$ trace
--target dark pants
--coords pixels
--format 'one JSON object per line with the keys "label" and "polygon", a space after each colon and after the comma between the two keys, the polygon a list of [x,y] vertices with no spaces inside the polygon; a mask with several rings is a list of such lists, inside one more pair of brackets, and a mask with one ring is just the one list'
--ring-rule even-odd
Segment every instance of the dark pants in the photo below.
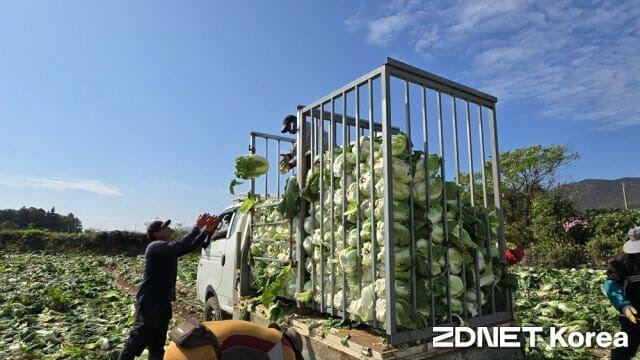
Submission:
{"label": "dark pants", "polygon": [[628,347],[624,348],[616,348],[612,349],[611,354],[611,360],[627,360],[632,359],[635,355],[640,345],[640,324],[634,324],[630,322],[627,318],[623,316],[619,316],[619,321],[621,325],[621,331],[627,333],[628,339]]}
{"label": "dark pants", "polygon": [[119,359],[122,360],[133,360],[135,356],[140,356],[146,347],[149,351],[149,360],[162,359],[164,355],[164,348],[169,322],[172,316],[172,312],[170,303],[166,304],[146,304],[140,305],[136,304],[136,309],[135,322],[132,327],[128,338]]}

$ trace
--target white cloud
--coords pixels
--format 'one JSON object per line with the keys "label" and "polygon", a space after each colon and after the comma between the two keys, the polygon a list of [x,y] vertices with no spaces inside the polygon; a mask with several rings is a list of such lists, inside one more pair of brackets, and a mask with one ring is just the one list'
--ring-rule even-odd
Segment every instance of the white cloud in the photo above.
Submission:
{"label": "white cloud", "polygon": [[396,37],[398,33],[410,25],[412,20],[412,16],[408,14],[397,14],[371,21],[368,23],[369,33],[367,39],[371,43],[379,45],[385,45]]}
{"label": "white cloud", "polygon": [[455,3],[435,1],[416,2],[392,1],[377,14],[364,14],[370,18],[360,22],[367,25],[366,40],[379,46],[385,46],[397,39],[409,37],[412,50],[430,61],[456,63],[470,84],[494,94],[504,101],[543,104],[538,114],[576,121],[585,121],[600,129],[612,129],[640,125],[640,50],[640,6],[631,1],[578,2],[550,0],[538,1],[490,0],[484,1],[460,0]]}
{"label": "white cloud", "polygon": [[117,196],[122,195],[122,192],[114,185],[104,183],[98,180],[86,179],[71,179],[49,178],[40,178],[24,176],[20,176],[0,175],[0,184],[11,187],[41,188],[59,191],[70,190],[80,190],[103,195]]}
{"label": "white cloud", "polygon": [[368,19],[361,16],[362,9],[355,14],[349,17],[344,21],[345,25],[353,29],[362,27],[366,27],[368,32],[367,37],[367,41],[378,46],[385,46],[396,38],[398,34],[414,25],[419,19],[423,11],[414,11],[416,7],[420,5],[420,1],[414,0],[393,0],[381,8],[386,12],[390,12],[393,14],[375,19]]}
{"label": "white cloud", "polygon": [[511,0],[493,0],[489,1],[471,1],[461,8],[458,17],[458,23],[454,25],[450,28],[456,32],[463,32],[471,30],[483,23],[488,22],[495,18],[516,10],[518,2]]}

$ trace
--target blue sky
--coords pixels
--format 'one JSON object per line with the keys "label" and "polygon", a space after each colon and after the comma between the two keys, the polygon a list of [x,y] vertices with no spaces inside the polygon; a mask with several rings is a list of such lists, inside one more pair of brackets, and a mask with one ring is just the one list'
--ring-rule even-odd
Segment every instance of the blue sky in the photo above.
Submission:
{"label": "blue sky", "polygon": [[191,224],[199,211],[215,212],[229,202],[227,186],[233,175],[233,157],[246,152],[250,130],[277,133],[283,116],[382,64],[387,55],[497,96],[501,150],[536,144],[565,144],[583,157],[565,172],[573,179],[640,176],[637,158],[640,126],[640,7],[635,2],[605,1],[413,1],[243,2],[99,2],[95,1],[57,2],[5,1],[0,8],[0,209],[33,206],[77,214],[85,227],[142,229],[146,221],[158,217]]}

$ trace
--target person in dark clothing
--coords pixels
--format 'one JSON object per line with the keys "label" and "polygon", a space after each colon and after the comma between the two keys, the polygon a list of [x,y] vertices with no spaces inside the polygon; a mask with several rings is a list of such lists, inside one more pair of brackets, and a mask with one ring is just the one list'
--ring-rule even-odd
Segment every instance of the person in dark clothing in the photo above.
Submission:
{"label": "person in dark clothing", "polygon": [[162,359],[164,355],[164,346],[169,322],[172,316],[171,302],[176,299],[175,287],[177,272],[177,258],[198,248],[208,246],[209,238],[219,221],[217,217],[205,213],[199,216],[193,229],[180,240],[171,241],[174,231],[169,227],[170,219],[164,222],[154,221],[148,226],[147,235],[151,241],[146,247],[143,279],[136,297],[136,309],[135,322],[131,329],[130,334],[119,357],[120,360],[131,360],[140,355],[146,347],[149,351],[149,359]]}
{"label": "person in dark clothing", "polygon": [[606,294],[613,306],[620,312],[619,319],[621,327],[621,331],[626,333],[628,337],[628,347],[613,348],[611,352],[611,360],[633,359],[640,345],[640,327],[637,322],[637,309],[640,308],[640,226],[629,230],[629,239],[623,246],[623,253],[617,256],[610,262],[607,272],[607,279],[604,284]]}
{"label": "person in dark clothing", "polygon": [[[289,152],[285,153],[279,154],[282,158],[279,162],[279,171],[282,173],[286,173],[293,168],[297,166],[297,161],[296,157],[297,151],[297,140],[292,146]],[[304,136],[305,134],[304,146],[306,166],[308,170],[311,162],[311,154],[310,150],[311,146],[311,142],[312,122],[307,121]],[[283,126],[280,133],[298,134],[297,117],[293,115],[288,115],[283,120]],[[323,151],[328,150],[329,134],[323,130],[322,141]],[[320,137],[318,129],[318,139]],[[319,139],[315,141],[319,143]]]}

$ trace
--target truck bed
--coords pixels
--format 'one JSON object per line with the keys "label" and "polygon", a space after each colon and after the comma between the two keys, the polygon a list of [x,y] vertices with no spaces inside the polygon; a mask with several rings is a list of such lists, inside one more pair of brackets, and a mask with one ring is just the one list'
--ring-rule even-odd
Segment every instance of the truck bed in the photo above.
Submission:
{"label": "truck bed", "polygon": [[[431,359],[454,360],[470,359],[477,360],[489,360],[498,359],[511,360],[524,359],[523,350],[519,348],[513,349],[468,348],[462,349],[433,349],[430,340],[419,344],[408,344],[394,347],[384,343],[384,336],[376,334],[364,326],[352,329],[325,329],[317,323],[328,318],[315,315],[296,315],[291,317],[289,326],[293,328],[302,336],[304,359],[326,359],[330,360],[341,359]],[[270,322],[268,318],[268,309],[261,305],[257,305],[254,311],[250,312],[248,320],[262,326],[268,326]],[[518,326],[514,321],[497,324],[495,326]]]}

